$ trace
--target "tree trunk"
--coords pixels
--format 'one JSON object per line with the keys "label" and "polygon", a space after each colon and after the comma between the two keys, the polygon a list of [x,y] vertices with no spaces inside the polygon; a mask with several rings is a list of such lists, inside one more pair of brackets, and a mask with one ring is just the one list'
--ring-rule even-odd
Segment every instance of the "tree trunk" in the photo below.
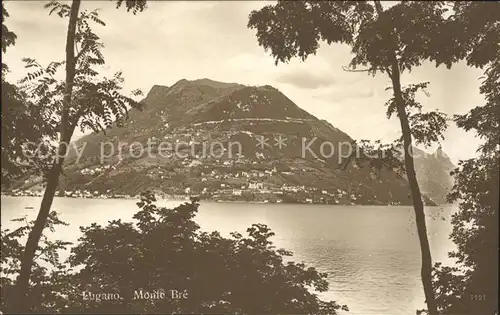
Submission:
{"label": "tree trunk", "polygon": [[394,55],[393,64],[391,68],[391,77],[398,114],[400,121],[403,136],[405,167],[411,193],[421,251],[421,278],[425,295],[426,302],[429,315],[438,315],[437,310],[437,306],[432,285],[432,261],[426,226],[424,207],[421,194],[416,176],[412,152],[413,150],[411,132],[401,88],[399,67]]}
{"label": "tree trunk", "polygon": [[73,0],[71,7],[66,46],[66,82],[61,119],[60,132],[60,141],[58,147],[58,154],[47,178],[47,184],[41,204],[39,212],[33,228],[29,234],[21,262],[21,269],[16,283],[17,297],[14,308],[15,312],[25,313],[30,311],[31,307],[28,296],[29,288],[29,282],[31,275],[31,269],[40,238],[47,221],[58,184],[68,146],[72,136],[75,126],[69,122],[69,110],[71,105],[73,81],[75,73],[75,66],[76,62],[74,54],[75,36],[80,4],[80,0]]}
{"label": "tree trunk", "polygon": [[[438,315],[437,308],[432,282],[432,261],[425,220],[424,206],[415,171],[413,155],[412,156],[413,149],[411,133],[411,129],[407,115],[405,103],[402,95],[399,64],[397,59],[396,50],[398,44],[394,34],[390,34],[393,40],[393,47],[387,47],[393,51],[388,56],[391,63],[390,71],[386,69],[391,79],[398,114],[400,121],[403,137],[405,168],[410,188],[421,251],[421,278],[423,286],[427,308],[429,315]],[[383,13],[383,8],[379,0],[374,1],[376,10],[379,16]]]}

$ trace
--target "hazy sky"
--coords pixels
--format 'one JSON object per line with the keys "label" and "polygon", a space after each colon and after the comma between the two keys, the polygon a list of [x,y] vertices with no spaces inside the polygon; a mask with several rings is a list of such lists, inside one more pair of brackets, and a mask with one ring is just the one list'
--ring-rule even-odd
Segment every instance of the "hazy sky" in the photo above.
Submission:
{"label": "hazy sky", "polygon": [[[170,85],[183,78],[190,79],[209,78],[214,80],[252,85],[272,85],[280,90],[298,105],[317,117],[326,120],[356,139],[365,139],[391,141],[399,137],[400,131],[399,121],[395,118],[390,121],[386,119],[384,104],[391,94],[384,89],[391,84],[388,78],[381,74],[374,78],[364,73],[350,73],[342,70],[342,66],[349,63],[351,56],[348,46],[323,44],[316,55],[308,58],[305,62],[296,61],[275,66],[272,57],[259,46],[253,30],[247,29],[248,16],[251,10],[263,7],[267,2],[244,1],[240,2],[223,1],[215,2],[148,1],[148,9],[135,16],[123,9],[116,10],[113,1],[82,1],[82,9],[101,8],[100,16],[106,22],[106,26],[95,25],[94,29],[105,44],[104,54],[107,62],[107,73],[123,70],[126,90],[141,88],[146,94],[153,85]],[[16,80],[27,74],[20,59],[31,56],[44,65],[51,61],[64,59],[67,21],[56,16],[49,16],[43,5],[49,1],[6,1],[5,6],[11,16],[6,21],[7,26],[17,34],[18,38],[15,46],[8,49],[4,59],[12,71],[9,75],[9,80]],[[464,113],[474,106],[484,104],[484,99],[479,93],[481,70],[470,68],[463,64],[456,65],[451,70],[428,63],[402,76],[403,84],[431,81],[428,98],[423,94],[418,98],[428,110],[439,109],[449,114]],[[472,134],[461,131],[452,124],[446,135],[447,139],[441,144],[453,161],[474,156],[479,142]]]}

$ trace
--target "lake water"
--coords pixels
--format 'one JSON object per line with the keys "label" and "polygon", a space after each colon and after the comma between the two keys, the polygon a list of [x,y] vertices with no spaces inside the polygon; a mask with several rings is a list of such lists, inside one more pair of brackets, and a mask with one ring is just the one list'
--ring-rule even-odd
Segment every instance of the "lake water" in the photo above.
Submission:
{"label": "lake water", "polygon": [[[342,304],[347,304],[350,310],[347,314],[360,315],[414,315],[416,309],[423,307],[424,296],[420,279],[420,251],[412,207],[304,205],[225,203],[202,202],[196,220],[204,231],[219,230],[224,236],[233,231],[243,232],[253,223],[265,223],[277,234],[273,239],[276,246],[294,251],[293,261],[302,261],[329,275],[330,291],[320,294],[322,298],[334,300]],[[62,220],[71,224],[67,227],[59,227],[51,237],[75,242],[80,235],[78,226],[86,226],[92,223],[106,224],[108,220],[120,218],[125,221],[132,221],[132,215],[137,211],[136,200],[82,199],[56,198],[53,205]],[[454,248],[448,236],[451,231],[450,217],[454,210],[454,206],[426,207],[426,218],[433,260],[449,262],[446,253]],[[41,198],[31,197],[1,197],[2,212],[1,219],[2,229],[14,227],[18,224],[9,221],[14,218],[25,215],[35,219]],[[177,205],[181,201],[159,201],[163,205]]]}

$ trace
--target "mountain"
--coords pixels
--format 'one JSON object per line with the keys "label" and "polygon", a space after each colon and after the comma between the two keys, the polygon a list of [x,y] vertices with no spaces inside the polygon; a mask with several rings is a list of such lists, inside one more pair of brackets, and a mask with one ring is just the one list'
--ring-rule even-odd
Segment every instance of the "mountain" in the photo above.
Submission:
{"label": "mountain", "polygon": [[450,172],[457,167],[452,163],[450,159],[443,150],[440,145],[433,154],[429,154],[421,150],[417,151],[414,162],[417,176],[421,191],[433,200],[438,204],[442,204],[446,203],[446,196],[451,190],[454,183],[453,178],[450,174]]}
{"label": "mountain", "polygon": [[[226,83],[205,79],[190,81],[183,79],[170,86],[154,85],[143,101],[143,110],[130,110],[130,117],[122,128],[115,127],[103,133],[90,134],[77,140],[66,161],[66,169],[59,188],[62,195],[135,195],[146,189],[169,195],[198,195],[204,199],[274,202],[293,202],[351,204],[412,204],[407,182],[404,176],[388,170],[375,171],[369,167],[345,162],[354,139],[324,120],[320,120],[299,107],[278,90],[270,86],[246,86],[235,83]],[[441,173],[438,164],[425,160],[419,168],[432,175],[429,164]],[[426,203],[433,204],[432,200],[426,197]],[[37,188],[36,183],[30,182],[30,186]]]}

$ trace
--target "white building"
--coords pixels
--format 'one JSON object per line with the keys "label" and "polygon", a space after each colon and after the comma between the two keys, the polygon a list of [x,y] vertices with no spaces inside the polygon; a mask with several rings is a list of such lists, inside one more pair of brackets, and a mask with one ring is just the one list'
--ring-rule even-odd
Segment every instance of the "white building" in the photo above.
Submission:
{"label": "white building", "polygon": [[249,185],[249,189],[255,189],[255,190],[259,189],[263,189],[264,187],[263,183],[261,182],[257,183],[250,183]]}

